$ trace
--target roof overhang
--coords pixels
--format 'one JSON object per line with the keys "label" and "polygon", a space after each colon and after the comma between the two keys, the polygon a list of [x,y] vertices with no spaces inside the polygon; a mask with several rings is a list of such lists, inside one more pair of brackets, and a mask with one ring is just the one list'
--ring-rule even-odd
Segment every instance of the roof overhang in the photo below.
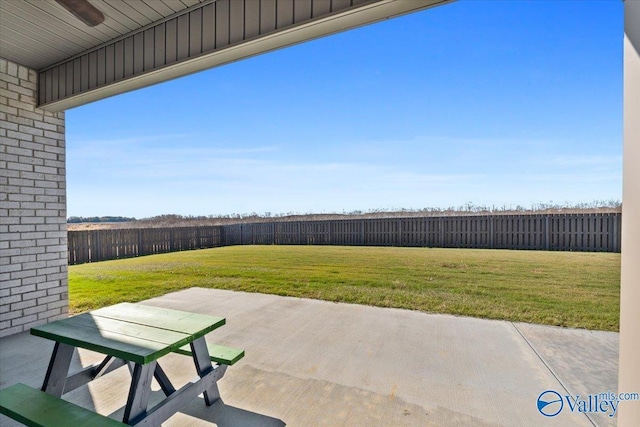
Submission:
{"label": "roof overhang", "polygon": [[[51,111],[61,111],[101,99],[242,59],[283,47],[408,13],[453,1],[447,0],[191,0],[192,5],[187,7],[189,0],[164,0],[154,3],[144,0],[113,5],[102,0],[89,0],[99,9],[104,6],[105,22],[89,30],[85,29],[70,13],[64,14],[57,10],[51,25],[61,31],[61,25],[69,25],[77,29],[64,34],[75,49],[90,38],[95,44],[70,56],[51,56],[52,63],[43,65],[38,69],[39,83],[38,103],[41,108]],[[0,10],[0,42],[6,37],[11,43],[11,49],[0,49],[0,56],[27,66],[40,56],[38,52],[25,52],[16,49],[21,36],[16,36],[16,21],[24,25],[23,35],[31,41],[38,38],[38,32],[53,32],[46,27],[45,17],[36,17],[34,11],[21,17],[19,7],[34,9],[33,0],[21,3],[10,0],[3,0],[0,5],[11,13],[7,14]],[[167,8],[164,15],[148,12],[155,20],[137,18],[138,28],[105,41],[94,33],[91,38],[86,33],[108,26],[116,27],[114,20],[134,5],[144,12],[143,5],[171,5],[176,10],[176,4],[183,4],[183,8],[172,13]],[[53,7],[61,7],[51,0],[44,3],[52,14]],[[32,42],[28,47],[32,50],[46,49],[46,42],[39,47]],[[33,21],[25,25],[25,17],[33,17]],[[65,17],[68,23],[60,24],[60,17]]]}

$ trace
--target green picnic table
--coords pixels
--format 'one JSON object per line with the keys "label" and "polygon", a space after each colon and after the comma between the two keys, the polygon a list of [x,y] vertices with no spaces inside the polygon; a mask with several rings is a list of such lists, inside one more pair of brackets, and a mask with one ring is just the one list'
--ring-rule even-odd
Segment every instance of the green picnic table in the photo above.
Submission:
{"label": "green picnic table", "polygon": [[[122,366],[129,366],[132,378],[122,420],[124,424],[139,426],[158,426],[187,403],[203,393],[207,405],[211,405],[220,397],[217,382],[224,375],[227,365],[231,365],[244,356],[244,351],[217,345],[207,344],[204,337],[208,333],[225,324],[224,318],[137,304],[121,303],[30,329],[31,334],[56,341],[41,390],[57,398]],[[192,356],[198,377],[177,391],[158,362],[161,357],[172,352],[179,353]],[[101,353],[106,356],[102,362],[73,373],[68,373],[74,348],[83,348]],[[155,377],[166,397],[153,407],[148,407],[152,380]],[[19,414],[23,418],[29,415]]]}

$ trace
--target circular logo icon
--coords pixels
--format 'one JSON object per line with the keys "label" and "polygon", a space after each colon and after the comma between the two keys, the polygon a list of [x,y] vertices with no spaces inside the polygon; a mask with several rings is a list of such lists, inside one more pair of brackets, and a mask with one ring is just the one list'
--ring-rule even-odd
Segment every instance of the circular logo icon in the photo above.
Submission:
{"label": "circular logo icon", "polygon": [[549,417],[553,417],[557,415],[562,411],[563,407],[563,401],[561,395],[557,392],[553,390],[546,390],[539,395],[537,401],[537,408],[540,413],[545,416]]}

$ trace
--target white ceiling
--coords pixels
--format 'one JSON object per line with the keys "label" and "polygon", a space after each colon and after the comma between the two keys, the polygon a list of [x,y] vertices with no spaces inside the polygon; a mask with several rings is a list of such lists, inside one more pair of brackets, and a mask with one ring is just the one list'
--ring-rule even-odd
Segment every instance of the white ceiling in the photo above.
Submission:
{"label": "white ceiling", "polygon": [[214,0],[89,0],[91,4],[101,11],[105,17],[104,22],[94,27],[87,26],[54,0],[0,0],[0,57],[39,70],[104,43],[144,27],[152,23],[185,11],[192,6],[204,3],[210,3]]}

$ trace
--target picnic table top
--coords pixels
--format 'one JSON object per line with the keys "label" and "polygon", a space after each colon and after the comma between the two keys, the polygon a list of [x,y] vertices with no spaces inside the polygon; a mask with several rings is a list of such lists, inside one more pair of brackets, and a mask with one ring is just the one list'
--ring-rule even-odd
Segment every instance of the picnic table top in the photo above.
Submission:
{"label": "picnic table top", "polygon": [[224,318],[168,309],[129,303],[121,303],[116,305],[99,309],[40,326],[31,328],[31,334],[63,343],[95,351],[136,363],[146,364],[172,352],[226,323]]}

